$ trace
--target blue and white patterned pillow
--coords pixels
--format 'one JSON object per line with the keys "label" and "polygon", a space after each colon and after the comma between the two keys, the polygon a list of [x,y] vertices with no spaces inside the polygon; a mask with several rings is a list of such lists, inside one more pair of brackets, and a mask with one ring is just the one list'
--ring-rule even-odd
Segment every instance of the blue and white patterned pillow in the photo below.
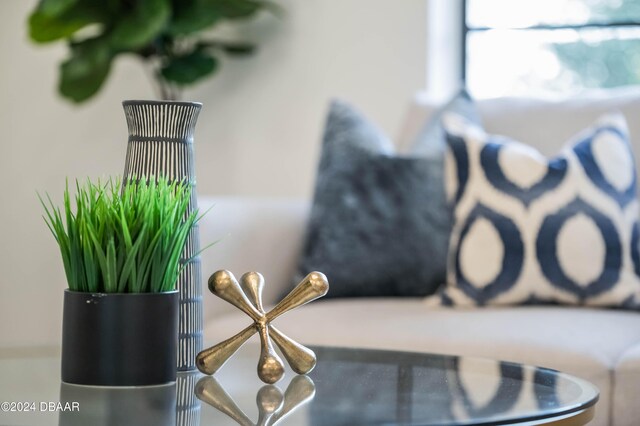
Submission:
{"label": "blue and white patterned pillow", "polygon": [[454,114],[444,117],[448,146],[445,181],[448,195],[454,207],[454,225],[450,241],[447,284],[439,294],[439,302],[445,305],[508,305],[534,303],[551,303],[634,308],[640,300],[640,268],[638,212],[635,163],[628,139],[626,123],[622,114],[609,114],[572,139],[558,156],[548,159],[531,147],[499,136],[487,135],[483,130]]}

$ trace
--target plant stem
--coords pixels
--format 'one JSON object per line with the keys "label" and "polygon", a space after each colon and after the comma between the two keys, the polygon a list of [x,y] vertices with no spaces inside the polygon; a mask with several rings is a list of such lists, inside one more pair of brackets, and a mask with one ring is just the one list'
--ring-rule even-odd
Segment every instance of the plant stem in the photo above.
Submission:
{"label": "plant stem", "polygon": [[164,93],[162,85],[160,80],[158,76],[159,71],[156,68],[152,61],[148,60],[144,62],[144,67],[146,71],[147,75],[151,82],[153,89],[156,98],[160,99],[164,99]]}
{"label": "plant stem", "polygon": [[160,100],[175,100],[175,94],[173,94],[170,86],[168,82],[162,77],[159,66],[148,60],[149,61],[145,61],[145,68],[147,71],[148,76],[152,83],[154,90],[156,98]]}
{"label": "plant stem", "polygon": [[157,72],[155,80],[159,90],[162,100],[166,100],[175,101],[180,99],[180,90],[174,85],[168,82]]}
{"label": "plant stem", "polygon": [[172,97],[171,91],[169,86],[160,75],[159,71],[157,71],[155,75],[155,79],[158,89],[159,87],[160,96],[161,100],[173,100]]}

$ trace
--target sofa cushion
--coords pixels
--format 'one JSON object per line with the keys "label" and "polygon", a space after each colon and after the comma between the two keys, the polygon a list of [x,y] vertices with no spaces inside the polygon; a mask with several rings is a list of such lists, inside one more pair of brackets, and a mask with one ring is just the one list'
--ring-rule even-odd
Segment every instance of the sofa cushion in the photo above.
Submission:
{"label": "sofa cushion", "polygon": [[[613,110],[618,110],[624,114],[629,124],[630,139],[635,152],[640,152],[640,119],[640,86],[601,90],[586,91],[580,95],[564,99],[553,99],[508,97],[475,101],[486,132],[505,135],[533,146],[545,155],[554,155],[562,148],[561,144],[578,130],[588,126],[601,115]],[[422,127],[439,109],[439,103],[424,93],[416,93],[398,136],[399,145],[409,147]],[[636,160],[636,166],[640,171],[640,155]]]}
{"label": "sofa cushion", "polygon": [[[199,197],[200,212],[210,211],[199,223],[199,235],[203,247],[213,242],[217,243],[201,253],[201,259],[204,284],[215,270],[226,269],[239,276],[248,271],[260,271],[264,276],[267,283],[263,296],[266,304],[271,303],[287,290],[295,270],[296,260],[301,248],[304,229],[309,210],[309,202],[301,199],[245,197]],[[233,312],[234,307],[220,299],[211,295],[205,288],[203,297],[204,317],[205,321],[228,312]]]}
{"label": "sofa cushion", "polygon": [[624,118],[620,113],[604,117],[591,127],[575,136],[560,155],[548,159],[529,146],[504,137],[489,135],[479,128],[455,116],[445,117],[449,145],[446,180],[450,197],[454,204],[454,224],[450,242],[450,255],[447,286],[440,294],[443,305],[500,305],[551,302],[565,304],[635,308],[640,294],[640,281],[633,270],[632,253],[637,253],[637,239],[632,237],[638,214],[636,191],[636,173]]}
{"label": "sofa cushion", "polygon": [[618,426],[637,425],[640,418],[640,406],[637,402],[637,398],[640,393],[640,341],[622,354],[619,359],[615,368],[615,373],[613,379],[614,386],[613,391],[612,422],[612,426]]}
{"label": "sofa cushion", "polygon": [[[373,348],[477,356],[536,365],[560,370],[588,380],[600,389],[601,398],[597,406],[595,425],[608,425],[612,382],[611,375],[618,360],[627,349],[640,342],[640,315],[634,312],[564,307],[538,307],[459,309],[426,309],[424,301],[417,299],[363,299],[346,299],[322,300],[290,312],[278,318],[275,324],[290,337],[307,344]],[[244,313],[235,313],[210,321],[205,328],[205,341],[209,346],[232,336],[251,322]],[[621,417],[634,407],[619,407]]]}
{"label": "sofa cushion", "polygon": [[[444,135],[438,121],[434,121],[434,128],[426,128],[424,135],[434,146],[433,150],[424,144],[415,147],[421,153],[401,156],[395,153],[392,143],[372,124],[345,102],[334,101],[331,106],[327,120],[314,197],[305,244],[300,259],[296,282],[311,271],[318,270],[326,274],[332,284],[328,297],[419,296],[431,294],[444,282],[446,267],[446,252],[450,227],[450,211],[446,205],[443,186]],[[447,107],[463,114],[462,100]]]}
{"label": "sofa cushion", "polygon": [[562,147],[558,144],[571,137],[577,129],[585,128],[602,115],[614,110],[620,111],[626,117],[629,127],[630,139],[635,152],[640,152],[640,122],[636,119],[640,114],[640,86],[603,90],[587,91],[580,95],[564,99],[542,99],[509,97],[483,100],[478,102],[484,126],[488,132],[508,135],[513,138],[534,146],[545,155],[553,155]]}
{"label": "sofa cushion", "polygon": [[[463,89],[447,103],[435,111],[432,117],[425,121],[406,152],[407,155],[424,157],[429,158],[443,162],[446,149],[446,139],[445,130],[442,124],[442,118],[447,114],[454,113],[463,117],[474,124],[481,125],[482,122],[476,105],[467,92]],[[403,147],[399,145],[399,151]]]}

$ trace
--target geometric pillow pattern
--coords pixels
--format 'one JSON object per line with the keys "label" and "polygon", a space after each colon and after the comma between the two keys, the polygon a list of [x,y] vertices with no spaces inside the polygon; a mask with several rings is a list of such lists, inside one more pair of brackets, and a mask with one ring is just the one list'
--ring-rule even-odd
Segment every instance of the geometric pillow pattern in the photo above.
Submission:
{"label": "geometric pillow pattern", "polygon": [[432,302],[446,305],[471,306],[545,303],[636,308],[640,299],[640,265],[637,187],[635,165],[623,115],[610,113],[598,120],[594,125],[575,136],[556,157],[548,159],[530,146],[502,137],[487,134],[477,126],[456,115],[448,115],[443,119],[448,147],[445,162],[445,183],[448,198],[453,208],[453,227],[449,248],[447,283]]}

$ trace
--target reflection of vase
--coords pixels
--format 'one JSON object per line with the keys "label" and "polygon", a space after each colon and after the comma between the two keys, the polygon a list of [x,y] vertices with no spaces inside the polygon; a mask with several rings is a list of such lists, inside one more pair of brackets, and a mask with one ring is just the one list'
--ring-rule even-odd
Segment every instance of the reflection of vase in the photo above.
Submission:
{"label": "reflection of vase", "polygon": [[196,383],[202,375],[197,371],[195,372],[181,372],[177,374],[176,381],[177,395],[176,426],[200,426],[201,401],[195,395],[194,390]]}
{"label": "reflection of vase", "polygon": [[62,405],[77,403],[78,410],[61,411],[59,415],[59,426],[84,426],[88,425],[105,426],[132,426],[145,425],[172,426],[176,425],[176,387],[175,383],[167,385],[123,388],[82,386],[72,385],[61,383],[59,400]]}
{"label": "reflection of vase", "polygon": [[[129,133],[124,175],[124,182],[133,177],[153,177],[163,176],[174,181],[187,181],[192,187],[190,211],[197,208],[196,185],[194,162],[193,136],[196,123],[202,104],[190,102],[152,101],[123,101]],[[177,366],[180,371],[195,369],[195,357],[202,349],[202,328],[203,318],[200,257],[192,257],[199,252],[198,224],[193,228],[186,244],[181,261],[192,259],[186,266],[178,279],[177,288],[180,294],[179,319],[179,334]]]}

